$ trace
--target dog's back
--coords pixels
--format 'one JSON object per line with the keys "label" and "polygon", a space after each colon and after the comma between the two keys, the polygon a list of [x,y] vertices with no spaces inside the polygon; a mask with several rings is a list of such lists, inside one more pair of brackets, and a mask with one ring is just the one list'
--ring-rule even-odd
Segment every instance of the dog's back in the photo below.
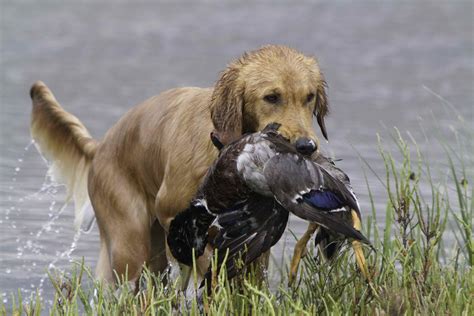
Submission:
{"label": "dog's back", "polygon": [[[49,174],[58,182],[66,185],[69,199],[73,198],[76,210],[75,228],[89,228],[95,217],[98,221],[101,240],[101,251],[96,271],[97,277],[111,281],[113,277],[112,265],[120,273],[125,272],[129,264],[130,279],[134,279],[143,262],[157,263],[151,270],[160,271],[166,266],[164,235],[168,223],[193,195],[208,166],[217,155],[217,151],[210,142],[209,135],[213,128],[208,107],[212,89],[182,88],[169,90],[147,100],[129,110],[106,134],[101,142],[94,140],[79,119],[64,110],[46,85],[38,80],[32,87],[30,93],[33,103],[31,134],[38,149],[50,163]],[[176,144],[188,144],[183,147]]]}

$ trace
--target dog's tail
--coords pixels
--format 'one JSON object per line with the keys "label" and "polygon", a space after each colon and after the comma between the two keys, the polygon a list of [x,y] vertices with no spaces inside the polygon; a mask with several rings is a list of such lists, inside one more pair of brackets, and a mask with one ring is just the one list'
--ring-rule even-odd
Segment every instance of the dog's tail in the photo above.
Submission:
{"label": "dog's tail", "polygon": [[38,81],[33,84],[30,91],[33,107],[30,127],[31,135],[37,148],[47,161],[49,166],[48,174],[54,182],[64,184],[67,189],[66,203],[74,199],[75,211],[75,218],[74,225],[77,231],[80,228],[88,230],[91,226],[95,217],[90,202],[87,189],[87,181],[90,165],[99,143],[93,139],[83,124],[73,115],[67,112],[61,107],[48,87],[42,81]]}

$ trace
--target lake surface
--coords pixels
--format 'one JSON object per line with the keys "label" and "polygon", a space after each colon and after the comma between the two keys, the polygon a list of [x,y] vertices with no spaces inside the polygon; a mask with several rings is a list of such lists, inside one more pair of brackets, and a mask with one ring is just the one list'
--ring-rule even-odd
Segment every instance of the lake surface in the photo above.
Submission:
{"label": "lake surface", "polygon": [[[474,79],[473,44],[473,3],[432,1],[395,3],[368,1],[319,3],[269,3],[239,5],[235,2],[198,4],[187,2],[158,4],[149,2],[131,4],[120,1],[79,2],[75,1],[2,1],[1,35],[0,192],[0,297],[9,306],[11,302],[10,293],[20,288],[24,296],[39,288],[51,300],[52,291],[45,274],[48,268],[70,269],[72,260],[82,260],[94,268],[98,255],[99,235],[96,227],[88,234],[74,238],[72,207],[67,207],[60,213],[64,188],[45,185],[46,165],[31,144],[29,133],[30,100],[28,90],[35,80],[43,80],[53,91],[64,108],[79,117],[95,138],[99,139],[130,107],[166,89],[179,86],[212,86],[227,63],[244,52],[269,43],[289,45],[307,54],[317,56],[328,83],[331,114],[327,121],[330,143],[322,145],[325,152],[343,160],[338,163],[350,176],[366,216],[370,213],[369,202],[363,168],[358,151],[376,173],[383,175],[383,165],[377,150],[377,133],[381,134],[387,147],[394,147],[388,133],[396,126],[405,135],[408,130],[417,140],[430,163],[437,167],[441,180],[446,168],[444,151],[432,135],[437,133],[451,143],[461,115],[468,126],[473,122]],[[383,224],[386,196],[375,175],[368,171],[367,176],[375,201],[379,224]],[[289,255],[295,240],[288,232],[273,252],[276,262]],[[305,231],[306,224],[292,217],[290,228],[299,236]]]}

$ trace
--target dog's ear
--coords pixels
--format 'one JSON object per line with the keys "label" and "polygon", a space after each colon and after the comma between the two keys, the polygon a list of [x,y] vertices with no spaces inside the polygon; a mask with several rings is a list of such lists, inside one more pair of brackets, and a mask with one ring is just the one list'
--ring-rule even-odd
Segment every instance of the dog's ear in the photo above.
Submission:
{"label": "dog's ear", "polygon": [[211,118],[215,129],[213,133],[215,136],[222,144],[226,145],[242,136],[242,120],[244,100],[244,88],[238,83],[239,73],[237,67],[230,66],[222,75],[216,84],[213,93],[211,101]]}
{"label": "dog's ear", "polygon": [[316,117],[322,133],[326,140],[328,140],[328,137],[324,119],[326,115],[327,115],[329,111],[329,107],[326,92],[327,84],[325,80],[321,79],[317,89],[316,98],[316,104],[314,114]]}

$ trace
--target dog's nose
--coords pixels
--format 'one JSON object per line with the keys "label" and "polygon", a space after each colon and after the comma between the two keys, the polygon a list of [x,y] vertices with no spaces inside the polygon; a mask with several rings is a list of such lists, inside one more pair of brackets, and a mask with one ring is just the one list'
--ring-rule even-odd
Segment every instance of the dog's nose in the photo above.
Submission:
{"label": "dog's nose", "polygon": [[298,152],[304,155],[309,155],[313,153],[317,148],[316,142],[314,140],[304,137],[297,139],[295,146]]}

